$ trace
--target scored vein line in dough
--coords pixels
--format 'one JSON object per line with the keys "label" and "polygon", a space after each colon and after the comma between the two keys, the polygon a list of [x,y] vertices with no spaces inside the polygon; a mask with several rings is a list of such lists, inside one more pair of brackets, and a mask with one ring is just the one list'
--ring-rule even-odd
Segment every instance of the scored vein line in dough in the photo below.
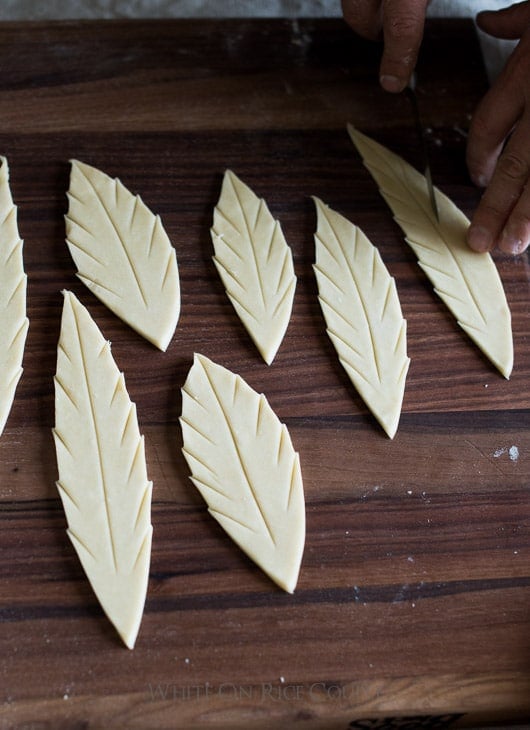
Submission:
{"label": "scored vein line in dough", "polygon": [[142,555],[146,544],[149,539],[150,528],[146,528],[145,534],[140,547],[138,551],[133,565],[132,570],[133,571],[135,570]]}
{"label": "scored vein line in dough", "polygon": [[151,258],[152,253],[153,245],[155,237],[157,231],[159,216],[153,216],[152,221],[151,232],[149,237],[149,241],[147,249],[147,259]]}
{"label": "scored vein line in dough", "polygon": [[259,321],[257,316],[251,311],[248,308],[240,299],[241,298],[236,297],[234,293],[232,292],[231,292],[227,295],[240,306],[243,311],[245,311],[248,316],[255,321]]}
{"label": "scored vein line in dough", "polygon": [[258,436],[260,429],[264,411],[265,399],[262,394],[259,399],[258,405],[258,409],[256,417],[256,421],[255,436]]}
{"label": "scored vein line in dough", "polygon": [[[11,294],[5,306],[7,307],[12,301],[14,295],[25,285],[27,281],[27,277],[25,273],[21,272],[16,280],[13,276],[13,281],[9,283],[6,287],[11,285],[12,289]],[[16,251],[12,251],[9,256],[9,257],[3,264],[4,267],[7,267],[10,261],[11,257]]]}
{"label": "scored vein line in dough", "polygon": [[105,291],[112,295],[118,299],[123,299],[122,295],[118,292],[102,284],[98,281],[90,277],[85,274],[78,274],[79,279],[85,283],[88,288],[97,288]]}
{"label": "scored vein line in dough", "polygon": [[205,432],[201,430],[187,419],[183,417],[180,417],[181,423],[185,424],[189,429],[195,432],[195,433],[203,438],[211,444],[215,446],[216,442],[212,439]]}
{"label": "scored vein line in dough", "polygon": [[291,474],[288,492],[286,508],[287,512],[290,509],[291,499],[294,488],[296,482],[297,466],[298,459],[295,454],[292,460]]}
{"label": "scored vein line in dough", "polygon": [[[269,264],[274,251],[274,242],[279,228],[279,224],[278,220],[274,220],[274,225],[273,223],[272,231],[267,250],[266,260],[266,264]],[[287,251],[284,254],[284,259],[288,258]],[[283,267],[282,268],[282,274],[283,272]]]}
{"label": "scored vein line in dough", "polygon": [[[235,224],[233,220],[227,216],[218,203],[217,202],[216,209],[219,216],[227,223],[231,226],[237,235],[242,236],[244,235]],[[242,259],[242,258],[236,248],[231,247],[222,234],[217,233],[217,231],[212,226],[212,230],[216,237],[221,239],[226,246],[231,249],[238,258]]]}
{"label": "scored vein line in dough", "polygon": [[[350,328],[355,332],[358,332],[358,329],[352,321],[345,316],[342,312],[338,310],[332,305],[330,303],[328,299],[322,295],[318,295],[319,300]],[[350,349],[356,353],[361,359],[365,359],[363,354],[352,345],[350,345]],[[324,274],[328,280],[328,276]],[[321,273],[320,269],[316,269],[320,272]],[[342,290],[338,289],[340,290],[342,294]]]}
{"label": "scored vein line in dough", "polygon": [[285,435],[286,431],[284,427],[282,426],[279,437],[276,458],[276,464],[279,465],[281,460],[283,450],[285,442]]}
{"label": "scored vein line in dough", "polygon": [[[292,282],[290,281],[288,269],[290,260],[287,250],[283,256],[282,266],[277,280],[277,285],[273,296],[278,296],[283,286],[284,288],[284,292],[282,295],[282,299],[283,299],[290,286]],[[284,284],[287,278],[287,286]]]}
{"label": "scored vein line in dough", "polygon": [[74,540],[76,542],[90,555],[95,562],[98,562],[97,558],[84,541],[70,528],[68,528],[68,533]]}
{"label": "scored vein line in dough", "polygon": [[125,419],[120,440],[120,446],[122,446],[124,442],[131,423],[135,416],[134,409],[132,403],[131,403],[128,410],[126,419]]}
{"label": "scored vein line in dough", "polygon": [[185,453],[196,462],[202,466],[214,477],[218,477],[216,470],[211,468],[211,467],[207,461],[201,457],[197,456],[195,452],[188,448],[183,449]]}
{"label": "scored vein line in dough", "polygon": [[[24,320],[21,324],[16,332],[13,336],[10,345],[12,345],[20,336],[26,332],[29,326],[28,321]],[[15,290],[11,295],[9,300],[8,305],[11,304],[13,298],[16,294],[20,288],[20,287],[25,285],[25,281],[21,279],[21,281]]]}
{"label": "scored vein line in dough", "polygon": [[292,287],[294,283],[290,281],[289,283],[275,307],[272,313],[272,317],[276,316],[285,303],[285,302],[291,291]]}
{"label": "scored vein line in dough", "polygon": [[[133,527],[133,531],[135,532],[137,528],[143,512],[145,510],[148,497],[150,489],[150,485],[146,485],[141,500],[140,500],[136,516]],[[145,537],[139,552],[139,555],[143,549],[143,545],[145,541]]]}
{"label": "scored vein line in dough", "polygon": [[[3,217],[0,221],[0,227],[5,226],[3,225],[7,223],[10,218],[15,216],[16,214],[17,207],[13,203],[11,207],[6,211],[4,216]],[[18,240],[18,235],[17,238]]]}
{"label": "scored vein line in dough", "polygon": [[55,381],[70,401],[77,411],[79,411],[79,405],[75,400],[73,395],[70,389],[66,388],[66,387],[60,378],[55,374]]}
{"label": "scored vein line in dough", "polygon": [[137,444],[133,457],[132,457],[128,475],[127,478],[127,484],[129,483],[134,473],[135,469],[137,465],[141,460],[143,443],[142,439],[140,439]]}
{"label": "scored vein line in dough", "polygon": [[[75,240],[70,236],[68,239],[68,243],[69,243],[91,259],[99,265],[104,266],[105,264],[92,252]],[[86,228],[82,227],[84,231],[88,233],[88,231]],[[73,221],[75,225],[81,226],[75,221]]]}
{"label": "scored vein line in dough", "polygon": [[161,289],[164,289],[166,285],[168,277],[172,269],[174,260],[171,250],[168,254],[167,262],[163,278],[162,277]]}
{"label": "scored vein line in dough", "polygon": [[133,230],[134,226],[134,223],[137,211],[139,201],[139,197],[137,194],[135,197],[134,195],[134,200],[133,204],[131,208],[131,214],[130,219],[128,225],[129,230]]}
{"label": "scored vein line in dough", "polygon": [[[4,266],[6,266],[10,263],[12,258],[18,253],[19,249],[22,245],[22,240],[17,236],[12,239],[12,246],[11,250],[5,259]],[[5,246],[6,250],[8,248],[8,244],[6,241]],[[22,273],[22,278],[24,275]]]}
{"label": "scored vein line in dough", "polygon": [[72,451],[65,439],[65,438],[57,429],[53,429],[53,432],[66,451],[71,455],[73,456]]}
{"label": "scored vein line in dough", "polygon": [[78,503],[72,495],[71,493],[64,485],[59,479],[56,483],[57,487],[64,493],[75,507],[79,510],[80,508]]}
{"label": "scored vein line in dough", "polygon": [[[367,384],[371,386],[372,384],[369,378],[366,377],[351,360],[344,355],[339,355],[339,359],[344,362],[348,364],[348,366],[358,374],[362,380],[364,380]],[[347,342],[344,338],[331,328],[328,328],[327,331],[331,336],[341,343],[346,347],[348,351],[351,351],[358,355],[362,359],[362,355],[352,348],[349,342]]]}
{"label": "scored vein line in dough", "polygon": [[381,310],[380,321],[382,322],[386,315],[386,311],[391,301],[391,297],[393,289],[392,283],[394,282],[391,278],[388,283],[383,306]]}
{"label": "scored vein line in dough", "polygon": [[[68,218],[72,224],[83,231],[92,238],[94,238],[93,232],[84,224],[75,217],[68,212]],[[103,263],[95,257],[95,255],[90,252],[88,252],[77,242],[69,239],[71,243],[84,252],[90,255],[98,261],[98,263]],[[79,203],[80,203],[79,199],[73,198]],[[75,197],[70,195],[71,198]]]}
{"label": "scored vein line in dough", "polygon": [[[211,491],[221,496],[229,501],[233,502],[234,500],[230,494],[223,491],[218,487],[216,487],[209,483],[205,481],[203,477],[192,476],[192,480],[196,485],[200,485],[206,489]],[[208,469],[207,465],[196,457],[188,449],[184,449],[184,453],[193,458],[198,463],[202,464],[215,476],[214,472],[210,469]]]}
{"label": "scored vein line in dough", "polygon": [[256,531],[251,526],[232,516],[227,514],[216,508],[209,508],[209,511],[214,515],[219,515],[225,519],[230,521],[248,530],[249,532],[256,533]]}
{"label": "scored vein line in dough", "polygon": [[122,373],[118,373],[113,391],[113,393],[110,400],[110,405],[113,406],[115,400],[118,394],[122,389],[121,387],[122,385],[123,374]]}

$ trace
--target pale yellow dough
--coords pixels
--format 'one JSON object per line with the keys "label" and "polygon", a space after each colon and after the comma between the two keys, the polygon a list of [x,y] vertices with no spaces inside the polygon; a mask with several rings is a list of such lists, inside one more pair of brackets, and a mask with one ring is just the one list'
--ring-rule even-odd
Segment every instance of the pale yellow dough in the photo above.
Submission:
{"label": "pale yellow dough", "polygon": [[73,160],[68,194],[69,208],[65,219],[67,244],[78,269],[78,275],[88,288],[119,317],[162,351],[166,350],[173,336],[180,314],[180,287],[176,254],[158,216],[154,215],[138,196],[132,195],[118,179],[114,179],[92,166]]}
{"label": "pale yellow dough", "polygon": [[227,170],[224,177],[220,198],[214,211],[214,219],[211,234],[215,252],[214,261],[229,297],[237,313],[266,363],[271,364],[283,339],[290,319],[296,284],[291,250],[285,240],[279,222],[272,217],[265,202],[261,199],[231,171]]}
{"label": "pale yellow dough", "polygon": [[8,163],[6,157],[0,157],[0,434],[2,433],[13,403],[17,385],[22,374],[22,362],[28,326],[28,320],[26,316],[26,293],[27,279],[23,266],[23,243],[19,236],[17,222],[17,210],[13,202],[10,189]]}
{"label": "pale yellow dough", "polygon": [[55,404],[56,422],[54,433],[59,473],[58,487],[68,522],[68,534],[97,597],[107,615],[129,649],[133,648],[141,621],[148,582],[152,529],[150,519],[152,483],[147,479],[143,439],[139,432],[134,404],[130,401],[123,378],[112,357],[109,345],[88,313],[71,292],[65,292],[55,380]]}
{"label": "pale yellow dough", "polygon": [[406,323],[403,317],[394,280],[388,272],[377,250],[359,228],[315,197],[319,225],[315,234],[316,256],[315,272],[319,291],[319,298],[329,334],[342,364],[359,393],[390,438],[394,437],[398,426],[409,364],[406,348]]}
{"label": "pale yellow dough", "polygon": [[404,232],[408,243],[414,251],[420,265],[435,287],[435,291],[455,317],[461,327],[506,378],[510,377],[513,365],[513,347],[510,312],[500,277],[489,253],[475,253],[467,246],[466,237],[469,221],[447,196],[435,188],[435,193],[439,215],[439,222],[432,211],[426,178],[400,157],[349,125],[348,131],[366,166],[378,184],[381,193],[394,213],[394,217]]}
{"label": "pale yellow dough", "polygon": [[201,355],[196,355],[183,389],[182,424],[184,454],[192,473],[192,480],[207,502],[210,512],[237,544],[284,590],[293,592],[297,582],[305,539],[305,507],[302,480],[298,455],[294,450],[286,426],[279,421],[264,396],[257,393],[239,376]]}

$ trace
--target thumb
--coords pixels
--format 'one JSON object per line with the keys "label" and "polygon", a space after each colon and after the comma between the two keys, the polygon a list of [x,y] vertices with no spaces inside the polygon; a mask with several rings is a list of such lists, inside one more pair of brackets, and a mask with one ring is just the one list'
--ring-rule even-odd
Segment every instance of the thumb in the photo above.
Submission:
{"label": "thumb", "polygon": [[504,39],[517,39],[521,38],[527,28],[530,27],[530,2],[526,0],[497,11],[484,11],[479,13],[476,19],[478,27],[485,32],[497,38]]}

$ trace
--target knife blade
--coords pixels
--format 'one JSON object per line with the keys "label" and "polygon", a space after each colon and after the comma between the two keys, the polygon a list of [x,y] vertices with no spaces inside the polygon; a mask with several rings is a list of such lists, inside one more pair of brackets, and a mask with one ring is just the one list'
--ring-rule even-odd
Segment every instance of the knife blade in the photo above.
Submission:
{"label": "knife blade", "polygon": [[427,183],[430,202],[433,211],[437,221],[439,222],[439,214],[432,178],[431,168],[425,132],[422,122],[416,92],[416,75],[414,71],[405,90],[411,103],[417,134],[419,140],[423,158],[424,169],[424,173]]}

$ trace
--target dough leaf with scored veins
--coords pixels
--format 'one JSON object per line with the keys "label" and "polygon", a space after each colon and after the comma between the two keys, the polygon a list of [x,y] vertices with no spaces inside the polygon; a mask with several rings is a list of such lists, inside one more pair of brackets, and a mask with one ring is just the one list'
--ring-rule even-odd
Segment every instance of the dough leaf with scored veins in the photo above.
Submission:
{"label": "dough leaf with scored veins", "polygon": [[182,391],[183,399],[181,423],[183,434],[183,452],[192,473],[192,481],[207,502],[210,512],[235,542],[284,590],[292,593],[296,586],[305,540],[305,502],[298,454],[294,450],[286,426],[280,422],[263,395],[258,394],[239,376],[197,353]]}
{"label": "dough leaf with scored veins", "polygon": [[377,250],[359,228],[315,197],[318,220],[317,231],[315,235],[316,261],[314,268],[319,291],[319,299],[329,334],[342,364],[359,393],[390,438],[394,437],[398,426],[409,364],[406,348],[406,323],[403,317],[394,280],[388,272]]}
{"label": "dough leaf with scored veins", "polygon": [[291,250],[285,240],[279,222],[272,217],[265,202],[261,199],[231,171],[227,170],[224,176],[220,197],[214,212],[214,219],[211,234],[215,252],[214,261],[229,297],[237,313],[266,363],[271,364],[283,339],[290,319],[296,284]]}
{"label": "dough leaf with scored veins", "polygon": [[71,292],[65,292],[55,379],[55,402],[56,422],[54,432],[59,474],[57,485],[68,521],[68,534],[97,597],[107,615],[128,647],[133,648],[141,621],[148,583],[152,530],[150,519],[152,483],[147,479],[143,438],[139,433],[135,406],[129,399],[124,380],[112,357],[109,345],[86,309]]}
{"label": "dough leaf with scored veins", "polygon": [[29,322],[26,315],[26,297],[27,279],[23,266],[23,243],[19,236],[17,221],[17,210],[12,199],[9,183],[9,171],[7,159],[0,156],[0,435],[3,431],[14,399],[17,386],[22,374],[22,363]]}
{"label": "dough leaf with scored veins", "polygon": [[426,178],[397,155],[349,125],[348,131],[366,166],[379,186],[379,190],[393,212],[395,219],[405,234],[406,240],[416,254],[419,264],[433,284],[435,291],[455,317],[461,327],[505,377],[509,379],[513,366],[513,348],[510,312],[499,274],[489,253],[476,253],[467,246],[466,237],[469,220],[445,194],[434,188],[439,214],[438,222],[431,207]]}
{"label": "dough leaf with scored veins", "polygon": [[154,215],[139,197],[129,192],[119,179],[110,177],[96,168],[73,159],[68,193],[69,207],[65,220],[67,245],[78,268],[78,276],[93,293],[121,319],[161,350],[166,350],[174,333],[180,313],[180,286],[176,255],[159,217]]}

